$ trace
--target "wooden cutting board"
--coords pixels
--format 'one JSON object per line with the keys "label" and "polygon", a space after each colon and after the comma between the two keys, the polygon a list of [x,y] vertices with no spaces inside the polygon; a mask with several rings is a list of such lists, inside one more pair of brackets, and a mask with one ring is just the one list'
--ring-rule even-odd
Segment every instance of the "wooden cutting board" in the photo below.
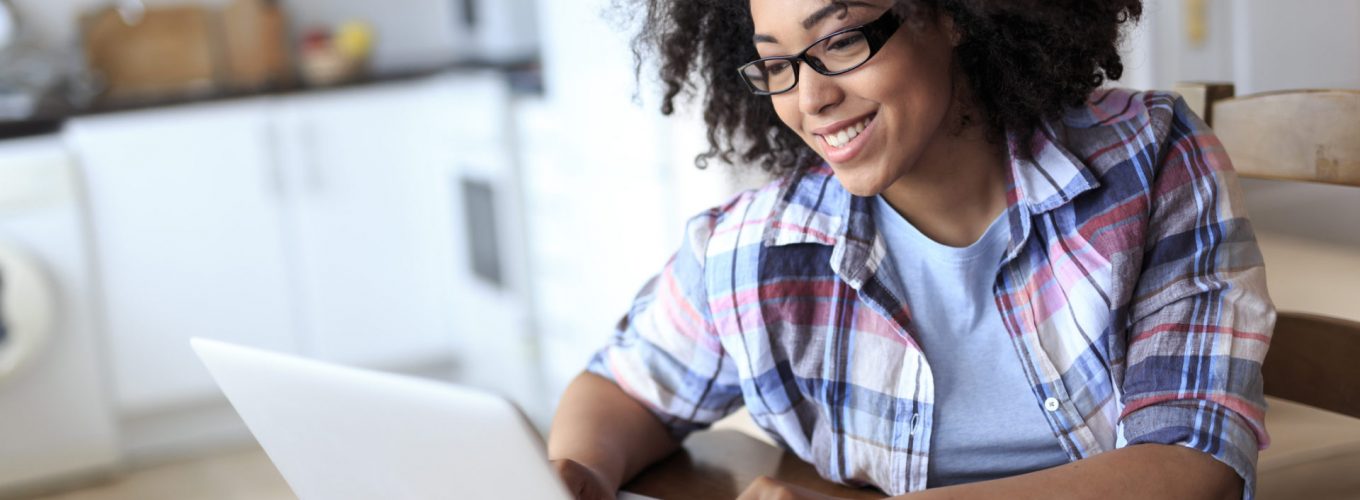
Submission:
{"label": "wooden cutting board", "polygon": [[278,3],[267,0],[232,0],[222,11],[223,37],[227,60],[227,85],[234,90],[254,90],[262,88],[288,86],[291,82],[291,70],[286,23]]}
{"label": "wooden cutting board", "polygon": [[222,52],[215,45],[215,22],[212,11],[197,6],[168,6],[147,9],[141,19],[132,24],[127,23],[113,7],[87,15],[83,23],[83,46],[88,65],[103,76],[108,87],[107,94],[110,99],[142,99],[201,94],[214,91],[218,86],[217,62]]}

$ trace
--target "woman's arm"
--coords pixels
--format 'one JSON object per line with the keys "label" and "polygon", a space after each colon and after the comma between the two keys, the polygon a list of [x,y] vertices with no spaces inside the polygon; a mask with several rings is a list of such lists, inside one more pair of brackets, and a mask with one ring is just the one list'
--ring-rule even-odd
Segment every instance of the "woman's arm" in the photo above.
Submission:
{"label": "woman's arm", "polygon": [[604,497],[611,498],[615,491],[644,468],[677,450],[679,445],[655,416],[612,382],[593,373],[582,373],[573,380],[565,391],[552,424],[548,446],[548,456],[578,498],[595,495],[581,495],[579,486],[570,483],[584,479],[577,477],[581,471],[565,461],[575,462],[596,475],[607,492]]}
{"label": "woman's arm", "polygon": [[1204,453],[1177,445],[1144,444],[1130,446],[1052,468],[1007,478],[929,490],[900,497],[914,500],[1003,498],[1014,499],[1215,499],[1242,499],[1243,480],[1233,469]]}
{"label": "woman's arm", "polygon": [[[708,245],[718,220],[730,209],[731,204],[702,213],[688,221],[683,244],[656,277],[645,283],[607,345],[594,356],[584,373],[571,383],[560,402],[549,440],[549,456],[561,476],[573,487],[572,480],[583,476],[604,491],[598,498],[612,498],[615,490],[644,468],[676,450],[686,433],[704,428],[740,407],[742,392],[737,368],[720,344],[717,327],[709,311],[705,267]],[[574,490],[578,497],[597,498]],[[749,193],[736,198],[745,201]]]}
{"label": "woman's arm", "polygon": [[[1143,444],[1122,448],[1060,466],[1012,477],[954,486],[929,489],[892,498],[908,500],[950,500],[1003,498],[1013,500],[1038,499],[1090,499],[1094,500],[1191,499],[1215,500],[1241,499],[1244,480],[1230,467],[1202,452],[1176,445]],[[763,478],[754,482],[741,495],[740,500],[784,499],[823,500],[829,498],[815,492],[775,480]]]}

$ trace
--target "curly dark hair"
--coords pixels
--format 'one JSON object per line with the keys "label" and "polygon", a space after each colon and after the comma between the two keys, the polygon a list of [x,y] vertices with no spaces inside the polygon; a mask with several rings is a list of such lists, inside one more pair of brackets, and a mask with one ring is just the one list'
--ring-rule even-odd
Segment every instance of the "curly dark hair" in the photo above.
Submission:
{"label": "curly dark hair", "polygon": [[[1009,130],[1028,136],[1045,120],[1059,116],[1064,108],[1079,105],[1107,79],[1119,79],[1124,69],[1118,49],[1123,24],[1142,16],[1142,0],[896,0],[896,7],[915,26],[941,12],[951,16],[962,39],[955,50],[956,61],[970,83],[973,97],[985,112],[989,137],[996,142]],[[679,99],[701,97],[710,149],[695,158],[696,165],[703,169],[714,157],[729,164],[754,164],[775,175],[795,172],[820,162],[815,152],[779,120],[768,98],[757,98],[736,75],[735,68],[759,57],[752,42],[753,30],[748,0],[615,0],[613,7],[641,17],[632,46],[637,71],[656,62],[663,90],[661,113],[671,116]]]}

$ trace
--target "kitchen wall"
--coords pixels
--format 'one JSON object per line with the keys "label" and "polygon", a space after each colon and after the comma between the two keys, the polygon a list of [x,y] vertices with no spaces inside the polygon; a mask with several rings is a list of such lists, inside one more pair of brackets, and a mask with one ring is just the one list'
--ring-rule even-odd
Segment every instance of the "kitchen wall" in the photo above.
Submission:
{"label": "kitchen wall", "polygon": [[[75,47],[79,39],[79,26],[77,21],[82,13],[108,5],[115,5],[117,0],[11,0],[19,16],[20,29],[31,42],[48,48]],[[227,4],[229,0],[143,0],[146,6],[189,4],[193,5],[220,6]]]}
{"label": "kitchen wall", "polygon": [[546,392],[554,400],[608,338],[640,288],[678,248],[685,219],[719,203],[749,181],[720,164],[703,171],[694,168],[694,155],[707,148],[702,122],[689,107],[673,118],[659,114],[655,80],[645,69],[640,81],[635,79],[628,35],[618,13],[608,10],[612,0],[538,0],[545,94],[520,117],[525,185],[535,287],[532,306],[542,347]]}

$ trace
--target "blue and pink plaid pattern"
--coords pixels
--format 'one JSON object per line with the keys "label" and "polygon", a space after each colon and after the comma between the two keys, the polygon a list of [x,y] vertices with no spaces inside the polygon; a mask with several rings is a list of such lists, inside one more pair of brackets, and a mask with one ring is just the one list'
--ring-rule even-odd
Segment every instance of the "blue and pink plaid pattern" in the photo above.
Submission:
{"label": "blue and pink plaid pattern", "polygon": [[[1028,139],[1037,152],[1032,161],[1011,160],[1007,215],[1012,239],[993,286],[995,300],[1039,406],[1045,407],[1055,438],[1074,460],[1135,443],[1178,444],[1208,453],[1243,475],[1251,497],[1258,448],[1267,443],[1260,369],[1275,321],[1260,255],[1230,162],[1218,140],[1175,94],[1102,89],[1082,108],[1072,110]],[[935,397],[930,365],[913,338],[912,314],[898,297],[913,284],[879,271],[886,247],[872,225],[873,200],[848,194],[825,166],[747,192],[689,221],[685,245],[643,289],[610,344],[599,352],[588,369],[611,379],[654,412],[678,436],[711,423],[745,405],[758,425],[829,479],[851,485],[873,485],[892,495],[925,489]]]}

